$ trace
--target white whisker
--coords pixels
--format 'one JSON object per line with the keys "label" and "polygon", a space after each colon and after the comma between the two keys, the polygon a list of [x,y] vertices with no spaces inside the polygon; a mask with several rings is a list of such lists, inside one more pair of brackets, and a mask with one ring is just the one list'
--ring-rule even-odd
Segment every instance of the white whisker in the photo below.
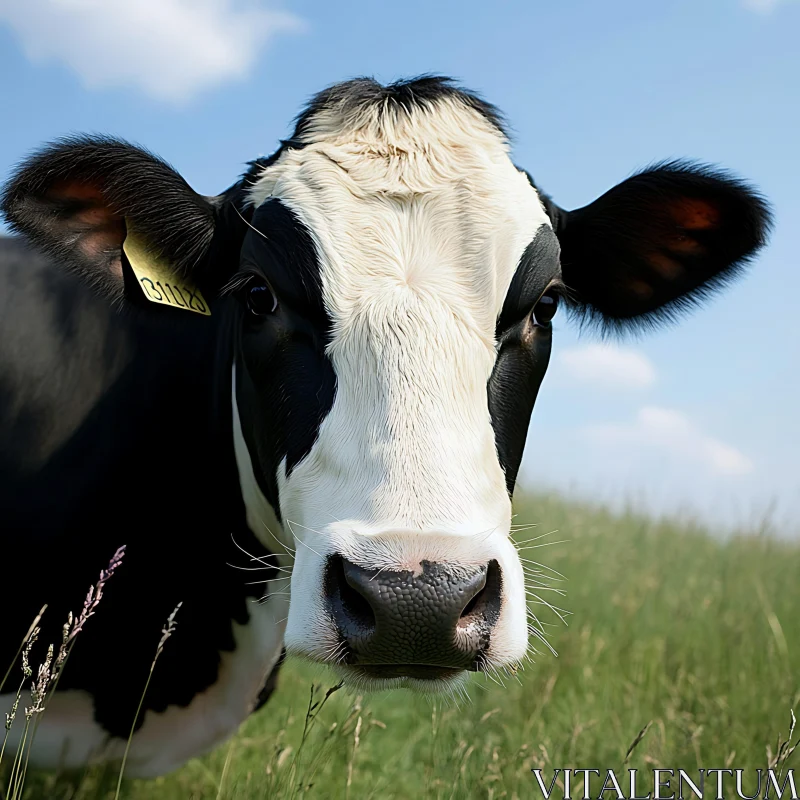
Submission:
{"label": "white whisker", "polygon": [[268,566],[272,566],[266,562],[265,559],[273,557],[274,553],[268,553],[261,557],[251,554],[236,541],[233,532],[231,532],[231,539],[233,543],[242,553],[246,555],[252,560]]}
{"label": "white whisker", "polygon": [[262,525],[264,528],[281,547],[283,547],[287,554],[295,555],[295,550],[290,547],[282,541],[274,534],[266,523],[262,521]]}
{"label": "white whisker", "polygon": [[523,547],[517,547],[518,552],[521,552],[525,550],[541,548],[561,544],[568,543],[572,540],[560,540],[553,542],[548,542],[536,545],[530,545]]}
{"label": "white whisker", "polygon": [[557,529],[546,533],[542,534],[538,536],[519,542],[515,540],[515,545],[519,546],[527,544],[531,542],[535,542],[559,532]]}
{"label": "white whisker", "polygon": [[[316,555],[322,560],[324,560],[323,556],[320,554],[309,545],[296,535],[293,529],[293,525],[295,524],[308,530],[314,530],[302,525],[298,523],[294,523],[287,518],[287,524],[293,536],[296,543],[304,545],[308,549]],[[318,531],[314,531],[312,532],[319,533]]]}

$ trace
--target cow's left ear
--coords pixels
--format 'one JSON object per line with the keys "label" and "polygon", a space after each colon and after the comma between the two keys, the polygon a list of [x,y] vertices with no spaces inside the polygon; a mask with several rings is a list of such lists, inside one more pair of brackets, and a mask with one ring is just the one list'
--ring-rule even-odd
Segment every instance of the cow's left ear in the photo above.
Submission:
{"label": "cow's left ear", "polygon": [[124,290],[123,267],[123,243],[132,228],[147,248],[167,262],[178,276],[199,280],[215,233],[219,205],[194,191],[171,166],[145,150],[120,140],[104,137],[81,136],[61,140],[36,153],[22,164],[5,188],[0,207],[11,227],[111,298],[120,298]]}
{"label": "cow's left ear", "polygon": [[573,310],[607,329],[647,326],[671,318],[736,277],[747,262],[764,245],[771,224],[769,206],[759,194],[739,180],[706,167],[671,161],[634,175],[583,208],[567,212],[543,198],[561,245],[563,280],[568,287]]}

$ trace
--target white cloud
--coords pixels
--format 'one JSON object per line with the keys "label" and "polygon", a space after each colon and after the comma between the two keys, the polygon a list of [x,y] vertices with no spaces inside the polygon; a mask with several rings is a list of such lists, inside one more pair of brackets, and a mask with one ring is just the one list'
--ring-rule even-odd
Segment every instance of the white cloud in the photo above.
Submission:
{"label": "white cloud", "polygon": [[632,349],[598,344],[592,344],[587,346],[572,348],[564,351],[558,356],[557,366],[560,372],[577,382],[589,384],[606,389],[643,389],[652,386],[656,379],[656,370],[652,363],[642,354]]}
{"label": "white cloud", "polygon": [[159,100],[175,103],[185,102],[200,92],[246,76],[252,69],[261,50],[275,34],[302,28],[301,20],[290,13],[266,9],[249,0],[0,0],[0,23],[4,22],[18,35],[28,59],[36,62],[58,61],[76,72],[88,88],[134,87]]}
{"label": "white cloud", "polygon": [[752,11],[763,14],[768,14],[775,10],[782,2],[787,2],[787,0],[742,0],[742,5],[746,8]]}
{"label": "white cloud", "polygon": [[635,420],[629,424],[615,425],[611,424],[587,426],[583,432],[592,442],[616,449],[622,447],[640,447],[653,448],[681,459],[701,464],[712,474],[726,476],[738,476],[753,472],[753,463],[737,449],[705,434],[684,415],[678,411],[660,407],[648,406],[640,409]]}

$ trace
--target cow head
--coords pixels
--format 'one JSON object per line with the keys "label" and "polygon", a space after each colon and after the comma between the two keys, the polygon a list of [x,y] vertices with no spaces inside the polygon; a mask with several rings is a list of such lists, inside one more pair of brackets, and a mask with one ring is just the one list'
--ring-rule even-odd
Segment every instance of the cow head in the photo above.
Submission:
{"label": "cow head", "polygon": [[[553,316],[560,305],[606,328],[646,327],[674,317],[732,278],[764,242],[769,220],[765,201],[740,181],[700,166],[666,163],[632,176],[584,208],[568,212],[555,205],[513,161],[495,109],[443,79],[428,78],[384,87],[370,80],[353,81],[322,92],[299,118],[294,134],[271,158],[254,162],[243,179],[217,198],[196,195],[172,169],[148,153],[115,140],[87,138],[59,142],[25,163],[5,192],[4,209],[11,224],[111,296],[131,304],[144,303],[122,248],[132,227],[151,249],[214,298],[212,315],[230,322],[230,379],[237,462],[250,525],[269,547],[277,537],[294,555],[287,649],[334,666],[362,685],[447,689],[469,671],[516,665],[526,654],[528,635],[524,572],[510,536],[511,500],[533,406],[550,358]],[[141,313],[184,313],[149,307]]]}

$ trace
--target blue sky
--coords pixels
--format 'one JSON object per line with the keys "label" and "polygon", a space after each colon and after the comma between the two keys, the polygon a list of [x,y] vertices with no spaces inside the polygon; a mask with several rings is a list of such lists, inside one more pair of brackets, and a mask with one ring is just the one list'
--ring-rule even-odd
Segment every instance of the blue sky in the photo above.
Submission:
{"label": "blue sky", "polygon": [[405,3],[223,0],[0,0],[0,181],[29,150],[54,137],[77,131],[112,133],[147,146],[170,161],[199,192],[213,194],[228,186],[252,157],[272,152],[308,96],[332,82],[365,74],[387,81],[428,71],[451,75],[501,108],[512,125],[515,158],[564,208],[582,206],[645,164],[667,157],[689,157],[722,165],[758,185],[775,207],[777,226],[769,247],[743,281],[680,324],[644,338],[604,344],[557,318],[554,358],[535,410],[522,475],[525,485],[554,487],[613,500],[632,498],[656,510],[687,510],[726,525],[756,521],[768,513],[783,532],[800,531],[800,413],[800,314],[799,163],[796,154],[800,115],[800,1],[791,0],[677,0],[670,2],[571,0],[566,2],[411,0]]}

